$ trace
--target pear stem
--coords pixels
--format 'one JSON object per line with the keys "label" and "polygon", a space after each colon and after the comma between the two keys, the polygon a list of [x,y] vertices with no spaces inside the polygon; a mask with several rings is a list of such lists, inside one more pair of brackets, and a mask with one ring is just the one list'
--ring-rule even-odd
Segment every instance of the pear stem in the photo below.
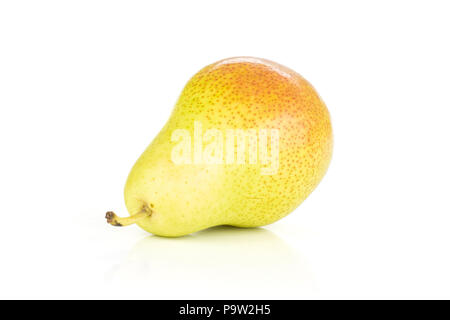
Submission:
{"label": "pear stem", "polygon": [[121,217],[117,216],[114,212],[110,211],[109,210],[106,214],[106,218],[108,223],[114,226],[126,226],[137,223],[139,221],[147,217],[151,216],[153,212],[152,211],[148,206],[144,206],[140,212],[129,217]]}

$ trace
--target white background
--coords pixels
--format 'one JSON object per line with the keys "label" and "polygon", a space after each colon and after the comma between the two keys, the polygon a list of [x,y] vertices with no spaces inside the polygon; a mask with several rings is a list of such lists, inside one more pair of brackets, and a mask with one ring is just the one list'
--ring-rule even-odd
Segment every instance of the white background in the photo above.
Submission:
{"label": "white background", "polygon": [[[0,162],[0,298],[268,298],[450,298],[450,212],[449,207],[450,31],[449,7],[447,1],[222,1],[160,1],[2,1],[0,5]],[[261,57],[279,62],[299,72],[315,86],[331,112],[336,146],[331,165],[322,183],[296,211],[274,224],[257,230],[217,228],[178,239],[155,238],[135,226],[120,229],[107,226],[103,216],[108,209],[124,215],[123,186],[131,166],[166,121],[186,81],[202,67],[223,58],[243,55]]]}

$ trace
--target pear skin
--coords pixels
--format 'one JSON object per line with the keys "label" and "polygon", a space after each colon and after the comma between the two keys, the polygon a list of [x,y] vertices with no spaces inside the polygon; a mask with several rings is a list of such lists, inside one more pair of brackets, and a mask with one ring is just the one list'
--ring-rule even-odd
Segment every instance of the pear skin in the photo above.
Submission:
{"label": "pear skin", "polygon": [[[106,213],[109,224],[123,226],[136,223],[145,230],[156,235],[174,237],[188,234],[217,225],[230,225],[240,227],[255,227],[270,224],[284,217],[298,207],[315,188],[325,174],[331,159],[333,143],[332,130],[329,113],[324,103],[310,83],[294,71],[276,63],[264,59],[247,57],[237,57],[219,61],[204,68],[192,77],[183,89],[170,118],[161,131],[133,166],[125,185],[125,201],[130,217],[120,218],[112,212]],[[239,147],[245,146],[244,154]]]}

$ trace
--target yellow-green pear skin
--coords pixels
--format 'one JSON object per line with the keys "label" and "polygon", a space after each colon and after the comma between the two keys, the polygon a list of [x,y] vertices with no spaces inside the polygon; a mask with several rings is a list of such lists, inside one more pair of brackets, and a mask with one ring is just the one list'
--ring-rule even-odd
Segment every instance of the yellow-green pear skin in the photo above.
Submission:
{"label": "yellow-green pear skin", "polygon": [[[129,174],[125,188],[125,202],[131,216],[148,209],[152,213],[136,222],[143,229],[156,235],[172,237],[185,235],[217,225],[229,225],[241,227],[256,227],[273,223],[293,211],[313,190],[325,174],[331,158],[333,141],[329,112],[314,88],[300,75],[284,66],[264,59],[248,57],[237,57],[223,60],[207,66],[192,77],[183,90],[170,118],[161,131],[137,161]],[[236,137],[243,133],[247,140],[245,163],[238,162],[237,140],[226,140],[230,132],[237,132]],[[258,142],[249,138],[249,134],[260,134],[260,130],[275,134],[263,145],[263,137],[258,135]],[[268,154],[272,153],[271,163],[260,161],[260,154],[266,145]],[[213,158],[219,154],[225,160],[221,163],[212,163],[205,160],[209,154]],[[257,159],[248,152],[258,150]],[[174,161],[176,154],[185,162]],[[222,156],[218,147],[224,150]]]}

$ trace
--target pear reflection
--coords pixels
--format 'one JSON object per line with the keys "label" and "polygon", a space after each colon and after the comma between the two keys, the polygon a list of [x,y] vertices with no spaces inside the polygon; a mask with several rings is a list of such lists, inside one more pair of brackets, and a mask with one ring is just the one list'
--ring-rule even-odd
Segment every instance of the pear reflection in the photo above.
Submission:
{"label": "pear reflection", "polygon": [[262,228],[246,229],[222,226],[205,230],[192,235],[179,238],[165,238],[154,236],[149,236],[139,241],[133,248],[127,257],[115,271],[113,278],[114,282],[135,287],[151,288],[152,292],[159,292],[161,296],[172,296],[179,294],[181,299],[187,297],[182,293],[189,293],[191,298],[197,294],[199,298],[208,298],[208,291],[220,289],[224,296],[229,297],[229,292],[234,298],[244,297],[248,294],[256,295],[264,293],[273,292],[272,298],[281,298],[293,290],[305,290],[309,291],[314,289],[312,277],[305,263],[294,250],[272,232]]}

